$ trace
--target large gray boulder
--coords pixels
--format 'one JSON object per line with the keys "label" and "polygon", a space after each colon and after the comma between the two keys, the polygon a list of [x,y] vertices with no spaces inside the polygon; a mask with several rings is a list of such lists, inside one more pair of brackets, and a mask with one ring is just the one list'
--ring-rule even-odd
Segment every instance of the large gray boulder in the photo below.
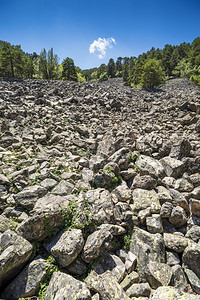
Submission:
{"label": "large gray boulder", "polygon": [[28,209],[32,209],[39,198],[44,196],[47,192],[47,189],[39,185],[36,185],[28,187],[25,188],[20,192],[14,195],[14,198],[16,202],[17,203],[24,207]]}
{"label": "large gray boulder", "polygon": [[50,242],[45,243],[45,249],[53,255],[61,266],[66,267],[72,263],[77,257],[81,251],[84,245],[84,241],[82,231],[79,229],[69,229],[69,230],[62,232],[58,235],[53,238]]}
{"label": "large gray boulder", "polygon": [[200,279],[200,244],[195,244],[195,243],[191,245],[188,245],[188,247],[186,247],[183,253],[182,262],[184,267],[189,269],[192,270]]}
{"label": "large gray boulder", "polygon": [[176,159],[169,156],[161,159],[160,162],[162,165],[164,169],[167,176],[169,177],[180,178],[182,175],[183,174],[185,165],[184,164],[182,161]]}
{"label": "large gray boulder", "polygon": [[30,257],[32,252],[32,245],[26,240],[9,229],[2,234],[0,236],[0,289],[4,286],[5,282],[6,282],[14,277],[24,266]]}
{"label": "large gray boulder", "polygon": [[93,223],[97,222],[101,224],[106,223],[114,223],[114,205],[112,201],[110,193],[107,190],[100,188],[97,189],[93,190],[86,191],[88,192],[85,195],[85,200],[87,203],[89,210],[89,217],[92,217]]}
{"label": "large gray boulder", "polygon": [[136,164],[140,171],[141,175],[150,175],[153,177],[162,179],[165,175],[165,172],[163,167],[161,163],[157,160],[151,157],[144,155],[142,155],[137,159]]}
{"label": "large gray boulder", "polygon": [[50,266],[45,260],[39,257],[35,259],[25,267],[13,281],[5,288],[0,296],[1,298],[6,299],[16,299],[24,297],[29,297],[34,296],[40,285],[40,284],[44,279],[47,273]]}
{"label": "large gray boulder", "polygon": [[58,299],[67,300],[71,299],[76,300],[90,300],[91,296],[90,292],[85,283],[75,279],[71,276],[67,274],[60,272],[54,272],[52,276],[48,287],[45,294],[45,300],[54,300]]}
{"label": "large gray boulder", "polygon": [[132,235],[131,240],[130,251],[137,256],[137,266],[139,269],[139,274],[144,275],[148,270],[147,266],[150,261],[155,262],[164,263],[165,261],[165,247],[164,240],[161,234],[157,233],[158,234],[152,234],[144,230],[137,227],[135,227],[135,229]]}
{"label": "large gray boulder", "polygon": [[106,228],[102,228],[98,230],[89,235],[85,243],[82,254],[82,258],[86,263],[90,263],[93,260],[99,257],[100,253],[106,248],[106,243],[109,243],[112,239],[112,235]]}
{"label": "large gray boulder", "polygon": [[151,211],[151,213],[159,213],[161,208],[158,195],[155,191],[156,190],[149,190],[139,189],[140,188],[133,190],[132,197],[133,203],[131,206],[131,207],[134,212],[138,212],[141,210],[143,210],[149,207]]}
{"label": "large gray boulder", "polygon": [[76,198],[72,196],[62,196],[64,197],[48,194],[43,197],[39,199],[36,203],[31,215],[19,225],[16,232],[25,238],[30,241],[43,241],[45,238],[54,234],[55,235],[57,229],[63,224],[64,218],[64,214],[63,212],[67,213],[67,208],[70,201],[74,201]]}

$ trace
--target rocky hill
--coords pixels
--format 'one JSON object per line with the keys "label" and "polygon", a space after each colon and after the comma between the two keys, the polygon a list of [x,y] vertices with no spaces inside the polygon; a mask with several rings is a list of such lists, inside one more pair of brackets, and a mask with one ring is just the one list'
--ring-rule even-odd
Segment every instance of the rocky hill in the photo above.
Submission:
{"label": "rocky hill", "polygon": [[109,300],[148,299],[154,300],[173,299],[200,299],[200,90],[186,79],[172,79],[156,90],[144,90],[140,88],[130,88],[123,85],[119,78],[103,83],[75,83],[64,81],[26,80],[10,80],[0,79],[0,255],[0,299],[16,299],[20,298],[54,300],[68,299],[85,300]]}

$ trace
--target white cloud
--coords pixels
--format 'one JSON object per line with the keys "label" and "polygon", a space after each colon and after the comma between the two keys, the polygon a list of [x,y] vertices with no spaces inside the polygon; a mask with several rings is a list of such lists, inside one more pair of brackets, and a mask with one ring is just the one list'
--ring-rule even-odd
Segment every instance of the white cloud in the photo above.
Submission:
{"label": "white cloud", "polygon": [[94,40],[92,44],[90,44],[89,48],[89,52],[93,54],[97,54],[97,55],[100,59],[104,58],[106,54],[107,48],[112,48],[113,44],[117,44],[116,43],[115,39],[111,37],[112,38],[100,38],[100,37],[96,40]]}

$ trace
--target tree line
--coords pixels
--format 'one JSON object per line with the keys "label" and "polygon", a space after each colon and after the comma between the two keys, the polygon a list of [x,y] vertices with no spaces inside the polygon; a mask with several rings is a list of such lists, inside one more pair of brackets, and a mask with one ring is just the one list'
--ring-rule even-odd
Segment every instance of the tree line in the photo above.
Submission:
{"label": "tree line", "polygon": [[140,54],[138,57],[118,57],[116,61],[111,58],[107,64],[101,64],[100,67],[83,70],[74,65],[73,59],[68,57],[63,60],[60,65],[58,56],[54,52],[52,47],[50,50],[43,49],[39,55],[34,52],[31,54],[23,52],[20,45],[13,45],[4,41],[0,41],[0,76],[4,77],[27,78],[56,79],[60,80],[85,81],[93,80],[94,81],[104,81],[110,78],[121,77],[124,83],[128,85],[152,88],[158,86],[167,79],[171,77],[181,77],[190,78],[195,83],[200,84],[200,36],[191,43],[185,43],[175,46],[168,44],[162,49],[152,47],[148,52]]}

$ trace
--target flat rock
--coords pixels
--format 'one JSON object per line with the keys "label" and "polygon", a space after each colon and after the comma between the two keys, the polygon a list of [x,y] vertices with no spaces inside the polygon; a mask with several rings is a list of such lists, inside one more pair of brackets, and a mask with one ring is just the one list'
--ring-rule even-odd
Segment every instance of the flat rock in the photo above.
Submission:
{"label": "flat rock", "polygon": [[159,200],[158,194],[153,190],[135,189],[132,194],[132,199],[133,203],[132,207],[131,207],[134,212],[138,212],[147,208],[150,207],[151,211],[151,213],[159,213],[161,208],[161,206]]}
{"label": "flat rock", "polygon": [[181,161],[168,156],[161,159],[160,162],[162,165],[167,176],[176,178],[181,177],[184,171],[184,163]]}
{"label": "flat rock", "polygon": [[0,267],[1,265],[0,272],[0,289],[6,281],[12,279],[23,267],[30,257],[32,252],[32,245],[26,240],[9,229],[2,234],[0,236]]}
{"label": "flat rock", "polygon": [[80,281],[75,279],[71,276],[67,274],[60,272],[54,272],[52,276],[48,287],[45,294],[45,300],[50,300],[48,299],[54,300],[59,299],[66,300],[70,299],[79,300],[89,300],[91,299],[91,295],[89,290],[86,286],[86,284]]}
{"label": "flat rock", "polygon": [[40,284],[44,279],[48,271],[48,268],[50,268],[50,264],[47,263],[44,259],[40,258],[36,258],[23,269],[19,274],[4,290],[0,296],[4,299],[11,299],[34,296],[40,285]]}
{"label": "flat rock", "polygon": [[160,286],[168,286],[170,283],[172,275],[172,271],[169,265],[162,263],[154,262],[150,261],[148,265],[147,279],[151,287],[155,289],[159,287]]}
{"label": "flat rock", "polygon": [[50,242],[46,243],[45,244],[45,249],[49,252],[56,258],[58,262],[62,267],[66,267],[72,263],[77,257],[82,250],[84,245],[84,241],[82,231],[79,229],[70,229],[66,231],[61,233],[53,238]]}
{"label": "flat rock", "polygon": [[19,204],[28,209],[32,209],[39,198],[45,195],[47,192],[46,188],[43,187],[38,185],[34,185],[34,186],[27,187],[25,188],[20,192],[15,195],[14,196],[15,201]]}

